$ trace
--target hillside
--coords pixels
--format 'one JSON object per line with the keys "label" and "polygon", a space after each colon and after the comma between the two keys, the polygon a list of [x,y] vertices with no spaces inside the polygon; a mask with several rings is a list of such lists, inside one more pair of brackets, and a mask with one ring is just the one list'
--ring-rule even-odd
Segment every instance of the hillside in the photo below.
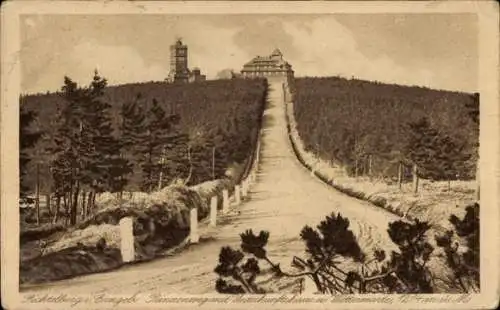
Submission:
{"label": "hillside", "polygon": [[[216,150],[216,157],[225,155],[227,158],[221,158],[224,162],[215,164],[223,169],[218,169],[216,178],[221,176],[231,162],[239,162],[248,155],[252,144],[247,143],[256,133],[265,98],[266,86],[263,80],[218,80],[200,83],[181,85],[158,82],[112,86],[106,88],[104,93],[103,100],[111,105],[110,112],[115,132],[118,136],[118,126],[121,119],[121,110],[124,104],[135,101],[146,110],[150,108],[153,100],[157,100],[159,104],[167,113],[178,114],[180,131],[191,136],[196,136],[200,141],[200,147],[207,150],[198,150],[202,157],[200,160],[211,162],[212,150],[208,148],[209,144],[219,144]],[[51,126],[57,113],[57,107],[63,104],[65,99],[58,93],[30,95],[21,98],[21,104],[28,111],[33,111],[38,115],[32,128],[45,133],[50,132]],[[198,167],[193,176],[193,183],[199,183],[212,178],[210,167]],[[34,178],[28,178],[27,183],[32,190]],[[28,175],[34,176],[34,168],[31,164]],[[32,152],[36,152],[42,146],[40,142]],[[217,140],[225,140],[230,143],[214,142]]]}
{"label": "hillside", "polygon": [[[394,178],[398,176],[398,163],[404,163],[405,175],[411,174],[412,157],[409,150],[415,146],[414,136],[418,134],[425,136],[423,129],[410,129],[417,123],[432,131],[438,141],[450,141],[451,149],[456,150],[455,158],[444,158],[453,152],[438,149],[426,150],[425,169],[420,172],[424,178],[447,179],[450,173],[443,171],[436,171],[444,167],[443,162],[450,161],[458,164],[451,169],[459,174],[458,179],[470,179],[475,177],[475,163],[478,138],[478,127],[469,113],[478,112],[478,96],[473,94],[436,90],[426,88],[392,85],[353,79],[347,79],[336,77],[326,78],[297,78],[294,93],[294,110],[298,132],[307,150],[317,155],[323,160],[327,160],[346,168],[348,175],[369,175],[382,178]],[[437,141],[429,141],[435,149],[444,144]],[[428,124],[419,123],[424,119]]]}
{"label": "hillside", "polygon": [[[36,189],[36,180],[39,179],[41,200],[45,202],[46,195],[51,195],[57,205],[64,205],[65,215],[72,213],[72,223],[76,223],[74,206],[79,205],[84,219],[97,194],[103,192],[152,191],[179,181],[189,186],[211,180],[225,178],[236,179],[254,149],[267,94],[267,82],[263,80],[220,80],[186,84],[169,84],[161,82],[107,86],[107,81],[96,74],[89,86],[80,86],[67,79],[60,93],[29,95],[20,97],[21,119],[21,174],[22,194],[33,195]],[[26,216],[33,221],[33,214]]]}

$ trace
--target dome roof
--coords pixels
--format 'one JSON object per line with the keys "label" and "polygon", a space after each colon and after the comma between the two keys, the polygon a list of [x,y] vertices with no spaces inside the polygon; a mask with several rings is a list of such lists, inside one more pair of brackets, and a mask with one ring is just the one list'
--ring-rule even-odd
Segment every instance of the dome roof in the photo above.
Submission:
{"label": "dome roof", "polygon": [[279,49],[277,47],[272,53],[271,55],[274,56],[283,56],[283,55]]}

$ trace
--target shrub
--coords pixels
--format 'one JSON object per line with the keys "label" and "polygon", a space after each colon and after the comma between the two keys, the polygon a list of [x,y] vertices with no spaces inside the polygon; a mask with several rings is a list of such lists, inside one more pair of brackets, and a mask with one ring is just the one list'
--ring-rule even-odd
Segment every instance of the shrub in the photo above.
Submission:
{"label": "shrub", "polygon": [[[271,271],[278,279],[311,277],[319,293],[374,293],[378,292],[393,293],[432,293],[431,275],[426,265],[434,248],[426,240],[425,233],[431,226],[427,223],[417,221],[413,224],[397,221],[390,224],[388,230],[389,236],[399,248],[399,252],[394,252],[388,257],[383,249],[375,249],[370,257],[363,252],[349,226],[349,220],[340,215],[330,214],[314,229],[306,225],[302,230],[300,236],[305,245],[306,259],[294,256],[291,264],[301,271],[295,273],[284,271],[279,264],[272,261],[267,254],[266,246],[269,239],[269,233],[265,231],[255,234],[251,229],[240,234],[241,242],[239,250],[226,246],[221,249],[217,266],[214,270],[218,275],[215,287],[218,292],[231,294],[252,293],[267,293],[266,289],[260,286],[256,280],[262,273],[259,263],[263,262],[270,266]],[[341,260],[352,260],[357,266],[361,266],[361,272],[356,268],[345,270],[340,266]]]}
{"label": "shrub", "polygon": [[[450,230],[443,234],[435,236],[437,245],[443,249],[446,257],[446,262],[453,272],[454,280],[448,283],[455,287],[459,287],[464,292],[478,292],[480,285],[480,241],[479,218],[479,204],[475,203],[466,207],[466,213],[463,219],[459,219],[456,215],[451,215],[449,220],[456,231]],[[457,237],[463,239],[457,241]]]}

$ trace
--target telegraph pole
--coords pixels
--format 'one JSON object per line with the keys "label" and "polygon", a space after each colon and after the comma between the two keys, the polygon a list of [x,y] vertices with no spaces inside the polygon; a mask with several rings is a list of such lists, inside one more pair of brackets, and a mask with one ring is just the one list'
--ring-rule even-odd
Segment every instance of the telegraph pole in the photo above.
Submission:
{"label": "telegraph pole", "polygon": [[36,167],[36,194],[35,201],[36,213],[36,217],[37,225],[41,224],[40,223],[40,163],[37,162]]}
{"label": "telegraph pole", "polygon": [[160,165],[160,170],[158,186],[158,190],[159,192],[162,188],[162,186],[163,170],[165,159],[165,149],[163,149],[162,154],[159,161]]}
{"label": "telegraph pole", "polygon": [[212,149],[212,177],[214,181],[215,179],[215,146],[213,146]]}

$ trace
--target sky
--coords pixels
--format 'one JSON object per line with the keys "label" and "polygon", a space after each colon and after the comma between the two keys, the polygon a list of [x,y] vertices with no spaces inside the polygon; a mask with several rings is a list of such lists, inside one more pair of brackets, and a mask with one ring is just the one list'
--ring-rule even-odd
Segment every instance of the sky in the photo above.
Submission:
{"label": "sky", "polygon": [[169,47],[179,36],[188,46],[189,68],[198,67],[211,80],[223,69],[241,70],[242,65],[258,55],[269,55],[275,48],[279,48],[298,76],[342,76],[397,84],[425,86],[431,88],[472,92],[477,91],[478,67],[478,39],[477,16],[470,14],[347,14],[297,15],[108,15],[22,15],[21,20],[21,93],[32,93],[60,90],[65,75],[82,84],[88,84],[96,68],[112,85],[136,82],[165,80],[169,71]]}

